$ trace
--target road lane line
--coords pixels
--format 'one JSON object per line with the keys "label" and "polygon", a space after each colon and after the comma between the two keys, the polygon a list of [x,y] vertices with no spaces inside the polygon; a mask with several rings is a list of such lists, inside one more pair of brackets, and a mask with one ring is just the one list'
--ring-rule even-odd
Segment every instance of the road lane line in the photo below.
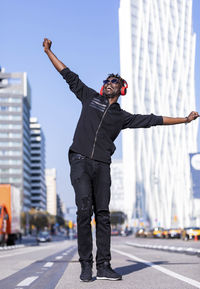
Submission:
{"label": "road lane line", "polygon": [[42,267],[50,267],[55,263],[52,262],[48,262]]}
{"label": "road lane line", "polygon": [[200,288],[200,282],[194,280],[186,277],[182,275],[176,273],[168,269],[162,267],[151,262],[149,262],[143,259],[137,257],[131,254],[115,249],[112,248],[112,251],[130,258],[153,268],[174,278],[178,279],[187,283],[197,288]]}
{"label": "road lane line", "polygon": [[58,257],[54,258],[58,260],[63,258],[63,256],[56,256]]}
{"label": "road lane line", "polygon": [[29,277],[25,279],[16,285],[17,286],[28,286],[40,276],[31,276],[33,277]]}
{"label": "road lane line", "polygon": [[35,251],[36,252],[42,250],[46,250],[52,247],[55,247],[56,246],[58,242],[53,242],[53,244],[48,244],[45,246],[37,246],[33,248],[31,247],[26,247],[26,246],[20,249],[25,249],[25,251],[18,252],[14,252],[10,253],[10,252],[7,254],[0,255],[0,258],[4,258],[11,257],[15,256],[20,255],[31,253]]}
{"label": "road lane line", "polygon": [[[49,249],[50,246],[44,247],[43,245],[42,247],[28,248],[24,251],[22,252],[18,252],[14,253],[14,251],[12,254],[8,254],[0,255],[0,258],[12,257],[14,256],[26,254],[39,251],[41,250],[45,250]],[[25,249],[24,247],[23,249]]]}

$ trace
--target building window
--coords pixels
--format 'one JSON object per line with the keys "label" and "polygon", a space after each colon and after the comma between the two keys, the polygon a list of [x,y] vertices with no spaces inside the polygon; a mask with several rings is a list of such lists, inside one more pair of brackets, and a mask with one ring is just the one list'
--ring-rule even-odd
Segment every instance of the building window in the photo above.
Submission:
{"label": "building window", "polygon": [[19,115],[0,115],[0,120],[21,120],[21,116]]}
{"label": "building window", "polygon": [[0,147],[5,147],[9,146],[10,147],[20,147],[21,146],[21,142],[0,142]]}
{"label": "building window", "polygon": [[0,106],[0,111],[8,111],[9,107],[7,106]]}
{"label": "building window", "polygon": [[1,160],[0,158],[0,164],[5,165],[21,165],[21,160],[13,160],[9,159]]}

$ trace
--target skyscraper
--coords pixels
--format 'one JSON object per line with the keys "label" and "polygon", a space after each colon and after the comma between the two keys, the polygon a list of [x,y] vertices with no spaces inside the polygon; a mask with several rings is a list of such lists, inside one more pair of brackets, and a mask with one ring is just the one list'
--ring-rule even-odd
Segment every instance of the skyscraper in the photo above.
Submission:
{"label": "skyscraper", "polygon": [[110,206],[109,204],[110,211],[120,211],[125,212],[124,203],[124,197],[123,178],[123,165],[122,160],[112,160],[111,167],[111,177],[112,181],[111,188],[111,195]]}
{"label": "skyscraper", "polygon": [[2,70],[0,70],[0,183],[5,183],[12,184],[21,189],[21,198],[22,210],[26,211],[30,209],[31,205],[31,195],[30,172],[30,144],[29,121],[31,105],[31,96],[30,87],[28,82],[26,73],[6,73]]}
{"label": "skyscraper", "polygon": [[[121,74],[127,81],[129,85],[127,96],[122,97],[122,108],[132,113],[153,114],[175,117],[186,117],[195,107],[194,78],[195,44],[195,35],[192,29],[192,0],[153,0],[121,0],[119,12],[120,44],[120,56]],[[190,224],[191,212],[191,197],[192,199],[189,160],[189,153],[197,152],[197,121],[187,125],[166,126],[143,129],[124,131],[122,137],[123,149],[125,204],[129,219],[142,219],[153,226],[159,225],[167,227],[174,226],[186,226]]]}
{"label": "skyscraper", "polygon": [[37,118],[31,116],[30,120],[30,124],[31,144],[31,204],[33,208],[42,209],[42,210],[46,210],[46,192],[45,171],[45,137],[42,129],[40,124],[38,122]]}
{"label": "skyscraper", "polygon": [[47,211],[51,214],[55,216],[57,215],[57,198],[56,181],[56,169],[54,168],[50,169],[46,169],[45,172],[46,183],[47,193]]}

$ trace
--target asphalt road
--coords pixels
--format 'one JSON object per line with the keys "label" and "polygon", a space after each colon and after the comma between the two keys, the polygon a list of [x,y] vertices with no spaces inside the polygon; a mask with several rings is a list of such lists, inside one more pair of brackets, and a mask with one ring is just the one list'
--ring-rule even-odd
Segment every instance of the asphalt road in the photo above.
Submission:
{"label": "asphalt road", "polygon": [[[71,289],[92,288],[111,289],[115,288],[128,289],[181,289],[200,288],[200,242],[176,240],[143,239],[130,237],[112,237],[112,267],[124,276],[122,281],[114,281],[96,280],[96,271],[94,262],[93,275],[93,281],[88,283],[79,282],[80,269],[80,265],[78,261],[77,247],[76,240],[54,241],[54,242],[42,244],[38,246],[26,246],[22,248],[18,248],[0,251],[0,289],[55,289]],[[187,248],[194,248],[195,252],[190,250],[186,251],[175,252],[172,250],[162,250],[162,247]],[[147,245],[156,245],[156,249],[143,247]]]}

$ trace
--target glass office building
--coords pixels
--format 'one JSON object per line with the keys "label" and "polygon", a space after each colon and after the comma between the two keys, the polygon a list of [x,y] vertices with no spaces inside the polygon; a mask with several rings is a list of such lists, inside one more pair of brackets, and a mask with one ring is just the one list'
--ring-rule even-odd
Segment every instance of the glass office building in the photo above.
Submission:
{"label": "glass office building", "polygon": [[[121,76],[129,83],[128,94],[121,97],[122,108],[134,114],[152,114],[175,117],[186,117],[192,110],[196,110],[194,86],[195,37],[192,27],[192,0],[153,0],[121,0],[119,10],[120,54]],[[166,227],[177,226],[187,226],[191,224],[192,208],[192,198],[190,172],[189,153],[197,152],[197,137],[198,121],[187,125],[183,124],[174,126],[162,126],[145,129],[125,130],[122,135],[124,175],[125,209],[129,218],[129,222],[136,220],[151,226],[162,226]]]}
{"label": "glass office building", "polygon": [[21,198],[22,210],[26,211],[30,209],[31,205],[31,194],[30,171],[30,136],[29,123],[31,104],[31,96],[30,87],[28,82],[26,73],[6,73],[2,68],[0,71],[0,183],[7,183],[12,184],[21,189]]}

